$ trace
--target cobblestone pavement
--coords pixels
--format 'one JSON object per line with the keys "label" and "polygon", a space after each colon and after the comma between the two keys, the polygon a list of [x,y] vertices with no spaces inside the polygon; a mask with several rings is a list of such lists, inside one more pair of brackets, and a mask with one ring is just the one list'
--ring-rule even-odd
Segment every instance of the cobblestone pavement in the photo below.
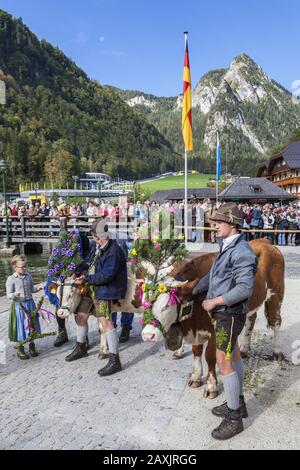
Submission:
{"label": "cobblestone pavement", "polygon": [[[90,319],[90,338],[92,346],[88,357],[69,364],[63,359],[69,352],[75,340],[75,327],[73,318],[68,321],[69,343],[58,349],[52,347],[53,337],[46,338],[37,342],[39,357],[22,362],[18,359],[11,343],[6,346],[6,364],[0,364],[0,449],[188,449],[299,448],[300,422],[300,367],[291,363],[292,342],[300,339],[299,304],[300,298],[300,280],[296,273],[300,271],[300,249],[291,247],[284,250],[287,263],[286,294],[283,309],[282,345],[287,360],[280,365],[270,361],[271,347],[271,332],[267,330],[263,313],[259,313],[251,354],[246,363],[246,389],[250,418],[245,421],[245,431],[230,441],[219,443],[210,438],[210,431],[220,422],[210,412],[211,407],[222,402],[224,398],[223,393],[214,401],[202,398],[202,389],[190,389],[187,385],[188,376],[191,370],[192,358],[190,348],[186,348],[185,356],[179,361],[173,361],[161,342],[157,344],[141,343],[139,320],[134,319],[134,328],[129,342],[121,346],[121,359],[125,370],[108,378],[100,378],[96,372],[104,363],[97,358],[98,340],[96,319]],[[0,332],[0,339],[6,342],[8,316],[6,299],[0,298]],[[56,330],[54,321],[49,327],[43,330]]]}

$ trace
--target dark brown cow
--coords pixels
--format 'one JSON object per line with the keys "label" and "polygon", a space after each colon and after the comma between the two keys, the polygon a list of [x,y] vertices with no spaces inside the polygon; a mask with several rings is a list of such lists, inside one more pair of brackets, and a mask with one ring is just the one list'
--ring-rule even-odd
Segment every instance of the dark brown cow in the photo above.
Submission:
{"label": "dark brown cow", "polygon": [[[255,322],[258,308],[264,304],[268,327],[271,327],[274,333],[273,344],[273,355],[275,360],[281,360],[283,356],[278,341],[278,336],[281,323],[281,315],[280,311],[284,293],[284,257],[278,248],[271,246],[267,240],[261,239],[249,242],[258,259],[258,266],[253,293],[249,301],[249,309],[241,345],[241,354],[246,355],[250,347],[251,336]],[[157,298],[158,305],[153,304],[153,313],[163,325],[172,323],[171,316],[173,320],[173,325],[167,329],[167,345],[173,351],[180,348],[182,341],[193,345],[194,361],[194,366],[189,385],[197,388],[201,383],[201,359],[204,342],[209,341],[205,354],[209,369],[208,383],[205,389],[205,395],[213,399],[216,395],[216,389],[213,385],[213,378],[215,378],[215,335],[209,315],[202,307],[202,300],[195,300],[192,317],[180,323],[177,320],[177,310],[172,306],[163,305],[163,299]],[[179,288],[179,295],[183,298],[190,296],[195,285],[211,269],[216,253],[210,253],[201,255],[189,262],[183,263],[174,269],[171,274],[173,279],[177,274],[188,281],[185,285]]]}

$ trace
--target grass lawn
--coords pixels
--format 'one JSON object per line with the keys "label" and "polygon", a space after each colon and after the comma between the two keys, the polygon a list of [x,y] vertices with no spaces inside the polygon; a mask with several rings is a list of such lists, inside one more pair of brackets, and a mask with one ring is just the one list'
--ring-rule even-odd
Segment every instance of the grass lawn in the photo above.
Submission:
{"label": "grass lawn", "polygon": [[[152,195],[156,191],[160,190],[177,189],[184,189],[184,175],[180,176],[171,176],[161,179],[143,183],[141,183],[141,187],[151,191]],[[212,175],[204,174],[195,174],[188,176],[188,185],[189,189],[195,188],[206,187],[210,177],[214,177]]]}

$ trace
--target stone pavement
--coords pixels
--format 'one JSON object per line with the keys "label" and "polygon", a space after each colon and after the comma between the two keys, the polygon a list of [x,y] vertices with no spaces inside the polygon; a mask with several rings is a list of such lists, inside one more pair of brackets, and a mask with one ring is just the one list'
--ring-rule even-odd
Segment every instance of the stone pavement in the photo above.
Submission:
{"label": "stone pavement", "polygon": [[[104,363],[97,358],[98,338],[96,319],[90,319],[90,336],[92,347],[88,357],[74,363],[68,363],[63,359],[69,352],[75,340],[75,327],[73,317],[68,322],[70,342],[59,349],[52,347],[53,337],[37,341],[40,357],[20,362],[11,343],[6,346],[6,364],[0,364],[0,390],[1,396],[0,419],[0,449],[221,449],[239,449],[248,448],[267,449],[286,448],[295,449],[300,447],[300,367],[291,363],[292,342],[300,339],[299,305],[300,297],[300,248],[285,248],[285,255],[287,262],[287,286],[283,310],[282,344],[287,361],[279,365],[269,360],[271,352],[271,333],[266,328],[263,313],[259,313],[251,355],[246,362],[246,394],[251,418],[245,421],[245,431],[230,441],[219,443],[210,438],[210,431],[220,422],[210,412],[211,407],[224,401],[223,394],[213,401],[203,398],[201,389],[190,389],[187,384],[192,362],[190,347],[186,348],[185,356],[179,361],[172,361],[171,356],[162,343],[152,344],[141,342],[140,327],[136,316],[130,341],[121,347],[121,357],[124,371],[107,378],[100,378],[96,372]],[[6,298],[0,298],[0,340],[6,341],[8,316]],[[56,330],[56,325],[54,321],[49,327],[42,326],[44,330]],[[298,358],[300,363],[300,348]]]}

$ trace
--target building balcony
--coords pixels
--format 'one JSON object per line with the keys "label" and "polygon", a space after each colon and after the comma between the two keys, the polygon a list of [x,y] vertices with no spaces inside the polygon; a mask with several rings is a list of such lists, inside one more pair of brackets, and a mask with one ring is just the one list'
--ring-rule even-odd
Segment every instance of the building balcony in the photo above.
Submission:
{"label": "building balcony", "polygon": [[[283,179],[275,181],[273,181],[276,185],[281,187],[284,186],[288,186],[292,185],[292,186],[296,185],[296,186],[300,185],[300,176],[293,176],[295,177],[290,177]],[[267,178],[270,179],[272,182],[272,178],[271,177]]]}

